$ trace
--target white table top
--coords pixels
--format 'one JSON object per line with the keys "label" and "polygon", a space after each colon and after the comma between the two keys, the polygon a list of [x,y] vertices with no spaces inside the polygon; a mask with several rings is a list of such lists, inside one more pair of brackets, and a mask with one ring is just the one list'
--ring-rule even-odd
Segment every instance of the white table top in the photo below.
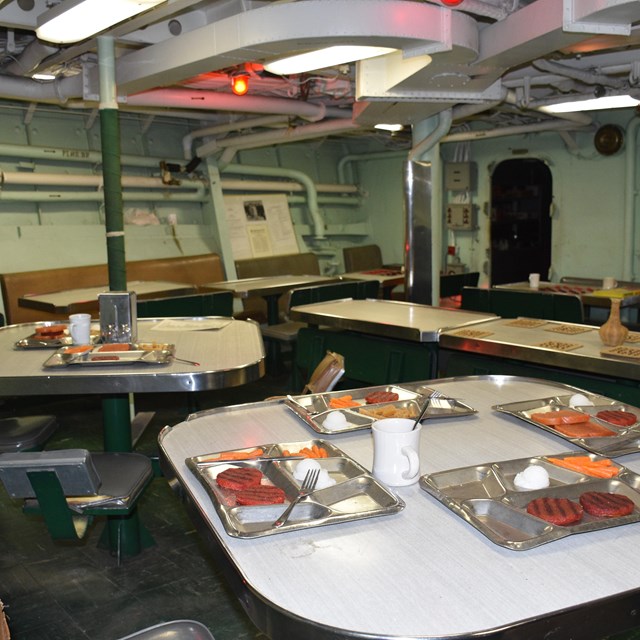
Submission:
{"label": "white table top", "polygon": [[232,291],[236,297],[244,298],[256,296],[278,295],[297,287],[334,282],[339,281],[338,277],[315,275],[279,275],[277,276],[268,276],[208,283],[202,286],[216,289]]}
{"label": "white table top", "polygon": [[[640,523],[577,534],[523,552],[497,546],[417,485],[396,490],[407,506],[398,514],[252,539],[239,539],[227,535],[205,489],[185,465],[185,458],[223,450],[276,442],[297,442],[320,436],[283,405],[274,401],[218,409],[164,430],[160,437],[161,456],[170,476],[174,472],[208,532],[207,539],[225,564],[249,614],[274,640],[295,637],[456,638],[523,625],[517,637],[540,638],[551,627],[558,638],[594,638],[592,628],[575,622],[598,619],[615,628],[617,617],[606,618],[617,598],[632,590],[637,603],[640,582],[634,557],[640,542]],[[558,393],[558,385],[525,379],[498,376],[430,381],[429,385],[478,409],[477,415],[424,422],[421,437],[421,474],[498,461],[562,453],[576,448],[566,441],[514,418],[491,410],[493,404],[547,397]],[[324,437],[368,469],[372,466],[372,436],[368,430]],[[640,472],[640,453],[616,459],[636,472]],[[313,626],[313,636],[303,632]]]}
{"label": "white table top", "polygon": [[[66,313],[77,311],[76,307],[86,304],[90,308],[98,309],[98,295],[109,291],[108,285],[89,287],[38,294],[27,294],[19,299],[20,306],[32,308],[51,313]],[[195,285],[165,281],[133,281],[127,283],[127,290],[136,292],[139,298],[158,296],[183,295],[196,291],[198,287]]]}
{"label": "white table top", "polygon": [[370,280],[375,280],[379,281],[382,287],[394,287],[404,283],[405,279],[405,275],[404,272],[388,273],[393,270],[381,269],[382,273],[375,273],[376,270],[368,271],[348,272],[341,275],[342,278],[347,280],[352,279],[369,281]]}
{"label": "white table top", "polygon": [[440,331],[453,327],[460,327],[497,317],[493,314],[482,313],[397,301],[375,299],[359,300],[348,299],[296,306],[291,309],[290,314],[292,319],[318,325],[331,326],[364,333],[419,342],[437,342]]}
{"label": "white table top", "polygon": [[[518,319],[504,319],[500,318],[487,321],[475,326],[468,332],[460,328],[452,329],[441,332],[439,344],[440,348],[474,353],[563,368],[572,370],[636,380],[640,380],[640,359],[626,359],[603,356],[600,352],[608,348],[601,342],[598,331],[599,327],[555,321],[542,321],[541,326],[532,328],[517,327],[512,325]],[[555,342],[576,346],[566,351],[551,347],[543,347],[539,345]],[[560,333],[553,330],[553,329],[581,330],[580,334]],[[623,346],[638,347],[640,342],[626,342]],[[638,333],[629,334],[638,340]],[[481,332],[473,337],[472,332]]]}
{"label": "white table top", "polygon": [[[175,360],[167,364],[151,365],[138,364],[94,366],[84,365],[72,365],[62,368],[43,368],[44,361],[53,353],[54,349],[15,349],[15,342],[33,334],[35,327],[44,323],[25,323],[0,328],[0,395],[42,395],[58,393],[70,394],[91,393],[115,393],[173,391],[197,391],[234,386],[258,379],[264,374],[264,348],[259,325],[250,321],[240,321],[229,318],[217,318],[220,329],[201,330],[205,319],[170,318],[166,319],[138,319],[138,341],[176,344],[176,357],[201,363],[197,366]],[[174,330],[155,330],[162,321],[163,326]]]}

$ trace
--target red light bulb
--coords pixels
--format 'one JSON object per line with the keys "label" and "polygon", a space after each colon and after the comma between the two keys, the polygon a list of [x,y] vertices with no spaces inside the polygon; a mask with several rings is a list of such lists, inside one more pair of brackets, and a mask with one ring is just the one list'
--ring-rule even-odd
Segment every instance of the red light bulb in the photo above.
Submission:
{"label": "red light bulb", "polygon": [[231,81],[233,93],[239,96],[246,94],[248,90],[249,86],[249,77],[245,75],[240,75],[232,77]]}
{"label": "red light bulb", "polygon": [[464,1],[462,0],[441,0],[442,4],[446,6],[455,6],[459,5]]}

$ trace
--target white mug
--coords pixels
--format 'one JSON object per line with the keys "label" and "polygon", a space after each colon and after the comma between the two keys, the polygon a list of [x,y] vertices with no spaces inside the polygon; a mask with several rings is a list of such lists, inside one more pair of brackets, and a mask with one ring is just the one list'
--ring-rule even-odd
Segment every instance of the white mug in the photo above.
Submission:
{"label": "white mug", "polygon": [[77,313],[69,316],[69,332],[74,344],[90,344],[91,315],[86,313]]}
{"label": "white mug", "polygon": [[419,424],[413,429],[416,420],[403,418],[389,418],[375,421],[372,425],[372,431],[374,447],[373,476],[389,486],[406,486],[418,482],[420,473],[420,461],[419,457],[421,424]]}
{"label": "white mug", "polygon": [[612,289],[616,287],[618,285],[617,284],[616,280],[612,277],[604,277],[602,283],[602,288],[606,290]]}
{"label": "white mug", "polygon": [[529,274],[529,282],[530,288],[534,289],[538,289],[539,288],[540,280],[540,274],[538,273],[533,273]]}

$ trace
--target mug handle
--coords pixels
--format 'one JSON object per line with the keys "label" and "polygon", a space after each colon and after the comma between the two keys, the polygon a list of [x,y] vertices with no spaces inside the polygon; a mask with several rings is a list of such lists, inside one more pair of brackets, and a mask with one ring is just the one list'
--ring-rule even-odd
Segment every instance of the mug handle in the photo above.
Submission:
{"label": "mug handle", "polygon": [[70,323],[69,326],[69,332],[71,336],[73,342],[76,342],[76,337],[78,328],[78,324]]}
{"label": "mug handle", "polygon": [[419,472],[419,457],[416,451],[411,447],[402,447],[401,452],[404,456],[408,458],[409,462],[409,470],[401,473],[403,479],[410,479],[415,477]]}

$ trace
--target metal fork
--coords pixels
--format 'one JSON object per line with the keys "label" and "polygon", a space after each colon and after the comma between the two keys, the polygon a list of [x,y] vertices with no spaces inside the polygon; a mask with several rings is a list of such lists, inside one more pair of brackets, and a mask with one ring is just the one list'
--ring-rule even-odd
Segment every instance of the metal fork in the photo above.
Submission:
{"label": "metal fork", "polygon": [[274,527],[278,528],[285,524],[289,517],[294,507],[305,497],[312,493],[319,477],[320,469],[310,469],[305,476],[300,487],[298,495],[293,499],[285,510],[277,520],[273,524]]}
{"label": "metal fork", "polygon": [[420,422],[423,418],[430,405],[430,404],[433,399],[443,397],[444,395],[443,393],[437,390],[432,390],[430,394],[422,408],[411,430],[415,430]]}

